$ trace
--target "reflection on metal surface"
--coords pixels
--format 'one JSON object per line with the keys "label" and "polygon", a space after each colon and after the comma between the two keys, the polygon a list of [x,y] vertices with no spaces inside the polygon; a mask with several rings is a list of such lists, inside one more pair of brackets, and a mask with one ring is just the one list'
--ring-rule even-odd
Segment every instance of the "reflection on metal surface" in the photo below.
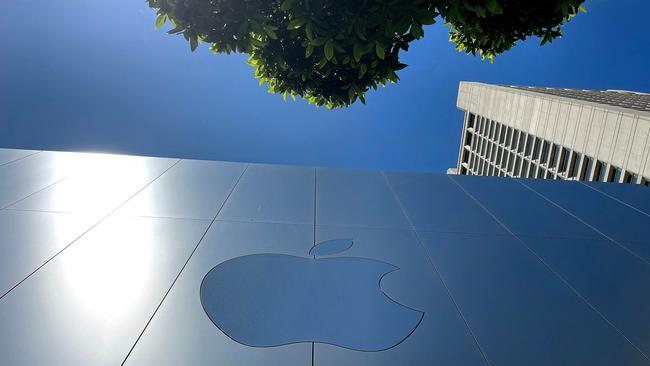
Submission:
{"label": "reflection on metal surface", "polygon": [[[405,306],[389,298],[380,285],[386,275],[400,269],[387,263],[365,258],[347,257],[316,259],[279,254],[255,254],[235,258],[221,263],[208,272],[201,285],[201,300],[204,310],[219,329],[237,342],[254,347],[270,347],[303,342],[325,343],[361,351],[379,351],[389,349],[400,343],[414,331],[422,320],[424,313]],[[324,243],[332,245],[330,249],[338,251],[348,249],[352,244],[351,240],[334,240]]]}
{"label": "reflection on metal surface", "polygon": [[96,154],[69,154],[57,160],[56,169],[66,173],[67,178],[62,181],[15,204],[10,208],[31,210],[86,213],[92,215],[101,215],[116,207],[152,180],[173,162],[172,160],[149,158]]}
{"label": "reflection on metal surface", "polygon": [[80,246],[61,257],[61,265],[67,285],[77,304],[81,306],[89,313],[93,313],[96,318],[109,322],[130,308],[139,297],[152,274],[151,262],[156,246],[154,240],[156,236],[151,225],[143,225],[139,220],[123,220],[119,227],[119,233],[108,235],[101,239],[102,245],[90,245]]}

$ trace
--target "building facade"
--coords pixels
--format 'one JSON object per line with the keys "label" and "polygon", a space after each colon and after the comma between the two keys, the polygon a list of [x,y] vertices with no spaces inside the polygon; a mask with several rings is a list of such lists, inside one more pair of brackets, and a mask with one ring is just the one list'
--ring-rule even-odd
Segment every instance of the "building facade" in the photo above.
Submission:
{"label": "building facade", "polygon": [[0,365],[23,366],[125,365],[130,366],[250,366],[423,366],[438,365],[483,366],[611,365],[642,366],[650,365],[650,241],[647,228],[650,221],[650,189],[635,185],[340,169],[131,156],[0,149]]}
{"label": "building facade", "polygon": [[507,86],[501,86],[471,82],[460,82],[457,107],[465,112],[457,169],[457,174],[608,182],[650,184],[650,94],[611,90],[599,91]]}

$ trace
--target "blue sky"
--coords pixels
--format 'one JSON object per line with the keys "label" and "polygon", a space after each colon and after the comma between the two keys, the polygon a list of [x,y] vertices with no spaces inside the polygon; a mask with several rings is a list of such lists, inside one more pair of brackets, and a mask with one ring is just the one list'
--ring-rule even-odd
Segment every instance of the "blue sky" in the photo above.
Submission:
{"label": "blue sky", "polygon": [[23,0],[4,5],[0,17],[0,147],[95,151],[192,158],[395,170],[443,172],[456,163],[462,114],[454,107],[459,80],[507,84],[602,89],[624,89],[650,92],[650,32],[647,17],[650,12],[649,0],[587,0],[588,13],[579,15],[565,29],[565,37],[541,48],[535,38],[498,57],[494,65],[457,52],[447,39],[447,29],[440,23],[426,28],[424,39],[414,43],[402,60],[411,66],[399,73],[402,81],[368,95],[368,103],[341,110],[318,109],[302,101],[282,101],[281,96],[270,94],[256,82],[244,55],[214,55],[204,46],[192,54],[185,40],[154,29],[155,14],[143,0],[116,0],[109,2],[94,0]]}

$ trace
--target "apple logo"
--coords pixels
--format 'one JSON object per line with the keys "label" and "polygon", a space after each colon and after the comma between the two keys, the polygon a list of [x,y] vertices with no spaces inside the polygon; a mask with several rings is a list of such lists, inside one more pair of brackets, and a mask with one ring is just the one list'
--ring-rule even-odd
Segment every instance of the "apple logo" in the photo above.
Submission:
{"label": "apple logo", "polygon": [[200,299],[205,312],[213,323],[225,334],[236,342],[253,347],[270,347],[303,342],[325,343],[360,351],[381,351],[394,347],[410,336],[423,319],[424,313],[405,306],[391,299],[381,288],[381,281],[387,274],[400,269],[390,264],[376,260],[354,257],[326,257],[349,249],[354,242],[349,239],[338,239],[320,243],[310,250],[311,258],[279,254],[258,254],[242,256],[225,261],[212,268],[203,279],[200,290]]}

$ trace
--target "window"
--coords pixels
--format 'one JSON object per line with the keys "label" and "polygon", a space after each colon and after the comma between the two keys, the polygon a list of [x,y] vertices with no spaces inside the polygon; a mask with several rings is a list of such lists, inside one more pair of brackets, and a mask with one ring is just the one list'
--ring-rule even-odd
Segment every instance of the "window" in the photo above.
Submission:
{"label": "window", "polygon": [[525,147],[526,135],[524,132],[520,132],[517,146],[517,152],[519,153],[523,153]]}
{"label": "window", "polygon": [[499,166],[501,165],[501,161],[503,148],[499,147],[497,150],[496,158],[495,163],[495,164]]}
{"label": "window", "polygon": [[502,144],[505,142],[506,128],[505,126],[501,125],[500,126],[500,132],[499,139],[499,143]]}
{"label": "window", "polygon": [[636,183],[637,179],[637,175],[633,174],[634,173],[625,172],[623,180],[623,183]]}
{"label": "window", "polygon": [[534,139],[531,135],[527,135],[526,141],[525,154],[526,156],[530,156],[531,151]]}
{"label": "window", "polygon": [[608,182],[616,182],[616,183],[620,182],[621,173],[621,169],[611,166],[610,169],[609,173],[606,180]]}
{"label": "window", "polygon": [[560,160],[559,165],[558,172],[566,172],[569,166],[569,162],[570,150],[563,148],[562,149],[560,156]]}
{"label": "window", "polygon": [[469,132],[467,132],[465,138],[465,145],[470,146],[471,144],[472,138],[472,134]]}
{"label": "window", "polygon": [[509,157],[507,169],[508,172],[512,172],[512,169],[514,161],[514,153],[511,152],[509,155]]}
{"label": "window", "polygon": [[508,157],[509,154],[507,150],[504,150],[504,152],[502,156],[501,163],[501,167],[505,169]]}
{"label": "window", "polygon": [[540,149],[541,141],[539,138],[535,138],[534,142],[534,146],[532,158],[534,160],[538,160],[539,158]]}
{"label": "window", "polygon": [[549,160],[549,167],[552,168],[557,168],[560,158],[560,154],[561,146],[557,144],[556,144],[552,146],[552,149],[551,154]]}
{"label": "window", "polygon": [[578,168],[580,165],[581,160],[582,156],[580,153],[574,153],[571,158],[568,175],[569,178],[573,178],[577,176],[578,172]]}
{"label": "window", "polygon": [[546,174],[545,178],[548,179],[552,179],[554,174],[550,170],[546,170]]}
{"label": "window", "polygon": [[511,127],[507,127],[506,136],[505,144],[506,146],[510,146],[511,145],[513,129]]}
{"label": "window", "polygon": [[640,184],[647,186],[650,186],[650,180],[648,180],[648,178],[643,177]]}
{"label": "window", "polygon": [[495,124],[494,121],[490,120],[489,135],[489,139],[493,139],[494,137]]}
{"label": "window", "polygon": [[590,180],[593,167],[594,163],[592,158],[588,157],[585,157],[584,160],[581,171],[579,175],[579,180]]}
{"label": "window", "polygon": [[605,179],[606,165],[602,162],[597,160],[595,164],[595,166],[593,178],[594,181],[606,181]]}
{"label": "window", "polygon": [[535,174],[538,168],[538,165],[535,163],[533,163],[531,162],[529,171],[527,175],[527,177],[532,178],[536,177],[535,176]]}
{"label": "window", "polygon": [[529,167],[529,163],[527,159],[524,159],[523,162],[521,175],[522,177],[526,177],[527,176],[527,172]]}
{"label": "window", "polygon": [[461,167],[460,174],[463,175],[467,175],[467,169],[465,167]]}
{"label": "window", "polygon": [[516,176],[520,176],[520,169],[521,157],[517,156],[515,159],[514,174]]}
{"label": "window", "polygon": [[537,178],[539,179],[543,178],[545,173],[545,169],[544,169],[541,167],[539,167],[537,174]]}
{"label": "window", "polygon": [[546,164],[550,146],[550,143],[547,141],[545,141],[542,146],[541,158],[540,161],[542,164]]}
{"label": "window", "polygon": [[513,138],[511,146],[512,150],[515,150],[518,146],[518,142],[520,138],[520,133],[518,130],[514,130],[513,128]]}
{"label": "window", "polygon": [[473,128],[474,126],[475,115],[471,113],[469,114],[468,123],[468,128]]}

